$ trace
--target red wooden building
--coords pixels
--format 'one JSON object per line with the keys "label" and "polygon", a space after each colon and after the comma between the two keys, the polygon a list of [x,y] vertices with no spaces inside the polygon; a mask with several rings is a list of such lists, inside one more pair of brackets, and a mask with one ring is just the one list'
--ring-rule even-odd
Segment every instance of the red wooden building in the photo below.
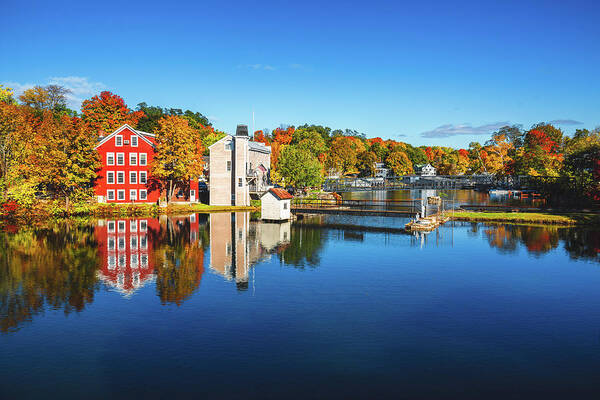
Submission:
{"label": "red wooden building", "polygon": [[[154,203],[162,196],[157,184],[152,178],[150,172],[156,146],[154,134],[136,130],[126,124],[109,135],[101,139],[95,148],[99,153],[102,166],[98,173],[98,178],[95,185],[95,193],[99,202],[108,203]],[[194,202],[198,201],[198,179],[191,179],[188,185],[175,191],[175,198],[171,201],[189,201]]]}

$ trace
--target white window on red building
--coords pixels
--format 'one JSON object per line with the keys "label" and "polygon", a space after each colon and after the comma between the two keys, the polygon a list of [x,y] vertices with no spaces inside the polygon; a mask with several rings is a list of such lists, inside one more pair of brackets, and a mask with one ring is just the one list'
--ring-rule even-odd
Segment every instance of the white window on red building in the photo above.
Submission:
{"label": "white window on red building", "polygon": [[125,182],[125,175],[124,171],[117,171],[117,184],[124,184]]}
{"label": "white window on red building", "polygon": [[137,200],[137,190],[133,189],[131,189],[130,192],[130,201],[134,201]]}
{"label": "white window on red building", "polygon": [[125,232],[126,227],[125,226],[125,221],[118,221],[118,232]]}
{"label": "white window on red building", "polygon": [[140,223],[140,232],[145,232],[147,229],[147,221],[145,220],[141,220]]}
{"label": "white window on red building", "polygon": [[106,153],[106,164],[110,166],[114,165],[115,163],[115,157],[114,153],[110,152],[111,153]]}
{"label": "white window on red building", "polygon": [[[107,224],[108,228],[108,232],[110,233],[114,233],[115,231],[115,221],[108,221]],[[112,191],[113,195],[113,200],[114,198],[114,190]]]}
{"label": "white window on red building", "polygon": [[124,236],[120,236],[118,239],[118,250],[120,251],[124,251],[126,248],[125,238]]}
{"label": "white window on red building", "polygon": [[117,165],[120,166],[126,165],[125,164],[125,157],[124,153],[116,153],[116,157]]}
{"label": "white window on red building", "polygon": [[[115,199],[115,191],[113,190],[107,190],[107,200],[112,201],[116,200]],[[110,229],[110,224],[109,227]]]}
{"label": "white window on red building", "polygon": [[116,242],[114,236],[112,236],[108,238],[108,250],[111,251],[115,251],[116,247]]}
{"label": "white window on red building", "polygon": [[148,256],[146,254],[142,254],[140,257],[141,264],[142,268],[146,268],[148,265]]}
{"label": "white window on red building", "polygon": [[124,201],[125,199],[125,190],[118,190],[117,193],[117,200]]}
{"label": "white window on red building", "polygon": [[124,146],[123,145],[123,136],[121,135],[116,135],[115,138],[115,146],[120,147]]}
{"label": "white window on red building", "polygon": [[139,153],[139,165],[142,166],[146,166],[147,164],[147,154],[145,153]]}
{"label": "white window on red building", "polygon": [[129,183],[132,184],[137,184],[137,172],[135,171],[130,171]]}
{"label": "white window on red building", "polygon": [[131,146],[133,147],[137,147],[138,145],[138,137],[134,135],[132,135],[131,138]]}
{"label": "white window on red building", "polygon": [[130,165],[135,166],[137,165],[137,153],[129,153],[129,157],[130,159],[129,161]]}
{"label": "white window on red building", "polygon": [[136,235],[132,235],[130,238],[130,249],[133,250],[137,250],[138,242],[138,238]]}
{"label": "white window on red building", "polygon": [[[147,182],[147,172],[145,171],[140,171],[140,173],[139,180],[140,184],[146,184]],[[140,197],[141,199],[141,196]]]}
{"label": "white window on red building", "polygon": [[147,238],[146,236],[142,236],[141,238],[140,236],[140,249],[143,250],[147,250]]}
{"label": "white window on red building", "polygon": [[137,232],[137,220],[131,220],[130,223],[130,232]]}
{"label": "white window on red building", "polygon": [[114,171],[108,171],[107,174],[107,184],[114,184],[115,182],[115,175]]}
{"label": "white window on red building", "polygon": [[144,189],[140,189],[140,200],[147,200],[147,191]]}

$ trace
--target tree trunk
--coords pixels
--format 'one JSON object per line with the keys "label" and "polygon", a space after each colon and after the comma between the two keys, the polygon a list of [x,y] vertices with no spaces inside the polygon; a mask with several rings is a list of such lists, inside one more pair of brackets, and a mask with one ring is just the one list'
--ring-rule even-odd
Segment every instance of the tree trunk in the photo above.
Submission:
{"label": "tree trunk", "polygon": [[69,214],[69,205],[70,207],[69,200],[69,196],[67,196],[69,195],[65,196],[65,205],[66,213]]}

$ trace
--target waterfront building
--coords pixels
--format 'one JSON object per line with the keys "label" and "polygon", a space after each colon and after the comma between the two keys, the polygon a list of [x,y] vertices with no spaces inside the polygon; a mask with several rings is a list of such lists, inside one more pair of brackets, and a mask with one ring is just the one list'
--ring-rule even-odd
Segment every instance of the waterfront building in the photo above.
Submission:
{"label": "waterfront building", "polygon": [[416,165],[414,169],[416,174],[422,176],[436,176],[436,168],[431,165],[430,163],[423,165]]}
{"label": "waterfront building", "polygon": [[283,189],[279,188],[271,188],[261,196],[261,219],[273,221],[283,221],[291,219],[290,218],[291,199],[294,197],[290,193]]}
{"label": "waterfront building", "polygon": [[260,195],[269,189],[271,148],[263,144],[249,140],[247,125],[238,125],[235,136],[227,135],[209,147],[209,205],[226,206],[250,206],[250,194]]}
{"label": "waterfront building", "polygon": [[389,172],[389,168],[386,167],[385,163],[376,162],[374,166],[374,176],[377,177],[381,178],[385,178],[388,176]]}

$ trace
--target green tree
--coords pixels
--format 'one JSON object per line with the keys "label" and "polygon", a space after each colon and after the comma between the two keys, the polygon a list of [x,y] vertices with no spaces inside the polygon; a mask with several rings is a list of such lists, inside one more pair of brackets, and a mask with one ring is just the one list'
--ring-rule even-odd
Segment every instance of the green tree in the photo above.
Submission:
{"label": "green tree", "polygon": [[321,173],[322,169],[321,165],[315,156],[310,153],[307,149],[301,148],[296,145],[289,145],[284,148],[279,159],[277,170],[280,177],[283,178],[285,184],[295,187],[318,186],[322,180]]}
{"label": "green tree", "polygon": [[312,127],[307,128],[299,128],[294,131],[291,143],[307,150],[314,156],[317,157],[327,152],[327,147],[322,135],[317,129],[312,129]]}

